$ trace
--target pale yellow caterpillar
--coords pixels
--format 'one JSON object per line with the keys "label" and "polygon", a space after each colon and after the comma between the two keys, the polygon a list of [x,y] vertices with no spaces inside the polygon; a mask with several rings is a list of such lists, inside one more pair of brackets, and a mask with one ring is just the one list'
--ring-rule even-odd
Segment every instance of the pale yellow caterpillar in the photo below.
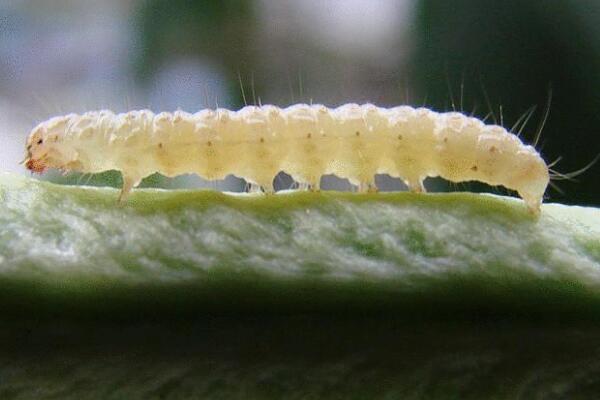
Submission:
{"label": "pale yellow caterpillar", "polygon": [[492,185],[501,185],[517,192],[532,212],[538,213],[550,176],[548,167],[538,152],[501,126],[484,124],[481,120],[455,112],[439,113],[428,109],[405,106],[383,108],[370,104],[347,104],[334,109],[319,105],[297,104],[284,109],[269,105],[245,107],[236,112],[224,109],[203,110],[194,114],[179,111],[155,114],[148,110],[116,114],[110,111],[98,111],[56,117],[41,123],[33,129],[27,141],[26,167],[32,171],[41,173],[48,167],[90,173],[112,170],[120,170],[123,176],[122,200],[145,177],[157,172],[170,177],[193,172],[208,180],[220,179],[232,174],[260,186],[267,192],[273,192],[273,178],[283,170],[299,183],[318,190],[321,177],[328,173],[347,179],[361,190],[375,190],[374,174],[388,174],[402,179],[412,191],[422,192],[424,178],[439,176],[453,182],[480,181]]}

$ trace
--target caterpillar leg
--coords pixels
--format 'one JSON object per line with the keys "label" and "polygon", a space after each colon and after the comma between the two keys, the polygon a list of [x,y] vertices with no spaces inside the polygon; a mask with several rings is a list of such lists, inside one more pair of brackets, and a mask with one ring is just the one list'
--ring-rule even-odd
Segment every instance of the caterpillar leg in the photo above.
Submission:
{"label": "caterpillar leg", "polygon": [[320,191],[320,180],[314,180],[310,182],[298,182],[298,190],[303,191],[311,191],[316,192]]}
{"label": "caterpillar leg", "polygon": [[274,192],[274,187],[272,183],[262,183],[262,184],[250,182],[247,185],[249,194],[250,193],[258,193],[273,194]]}
{"label": "caterpillar leg", "polygon": [[315,178],[309,185],[309,190],[315,192],[319,192],[320,190],[320,176],[319,178]]}
{"label": "caterpillar leg", "polygon": [[363,182],[358,185],[358,192],[361,193],[374,193],[378,192],[378,188],[374,182]]}
{"label": "caterpillar leg", "polygon": [[260,185],[250,182],[246,185],[247,187],[247,192],[250,193],[261,193],[262,191]]}
{"label": "caterpillar leg", "polygon": [[298,190],[301,191],[308,191],[311,189],[311,185],[309,183],[305,182],[298,182]]}
{"label": "caterpillar leg", "polygon": [[264,193],[267,194],[274,194],[275,192],[273,183],[272,182],[261,184],[261,188]]}
{"label": "caterpillar leg", "polygon": [[423,180],[419,179],[415,180],[406,180],[405,182],[407,185],[410,191],[416,193],[422,193],[426,192],[426,190],[423,184]]}
{"label": "caterpillar leg", "polygon": [[128,196],[132,189],[140,183],[141,179],[123,175],[123,184],[122,189],[118,198],[118,203],[120,204],[124,204]]}

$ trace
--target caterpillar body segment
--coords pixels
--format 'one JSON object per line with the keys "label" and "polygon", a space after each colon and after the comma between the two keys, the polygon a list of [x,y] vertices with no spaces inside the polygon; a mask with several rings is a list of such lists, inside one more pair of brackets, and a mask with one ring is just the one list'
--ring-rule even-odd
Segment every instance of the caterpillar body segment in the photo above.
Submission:
{"label": "caterpillar body segment", "polygon": [[453,182],[480,181],[492,185],[501,185],[518,192],[531,211],[538,213],[549,179],[548,167],[536,150],[505,129],[456,112],[440,113],[428,109],[405,106],[382,108],[369,104],[347,104],[334,109],[319,105],[298,104],[284,109],[269,105],[245,107],[238,111],[222,109],[200,111],[193,114],[180,111],[155,114],[148,110],[116,114],[109,111],[97,111],[56,117],[41,123],[33,129],[27,141],[26,167],[35,172],[43,172],[47,167],[93,173],[114,169],[123,172],[122,200],[146,176],[158,172],[167,176],[195,173],[206,179],[220,179],[230,174],[240,177],[268,192],[273,192],[273,178],[281,171],[286,172],[302,186],[318,189],[321,176],[331,174],[347,179],[362,190],[374,190],[374,174],[383,173],[400,178],[414,191],[423,191],[423,179],[439,176]]}

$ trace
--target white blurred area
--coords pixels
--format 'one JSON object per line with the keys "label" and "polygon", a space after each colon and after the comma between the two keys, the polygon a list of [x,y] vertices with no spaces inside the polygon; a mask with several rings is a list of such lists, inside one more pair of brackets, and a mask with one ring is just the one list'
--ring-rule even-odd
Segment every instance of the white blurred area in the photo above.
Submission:
{"label": "white blurred area", "polygon": [[[23,157],[25,139],[30,129],[39,122],[53,115],[102,107],[113,107],[124,110],[126,92],[122,88],[131,85],[127,53],[132,44],[133,34],[127,22],[127,16],[132,12],[131,2],[114,0],[98,2],[60,0],[51,2],[39,1],[12,1],[0,3],[0,112],[1,122],[0,143],[3,171],[27,173],[25,169],[17,164]],[[136,91],[132,89],[129,94],[137,97]]]}
{"label": "white blurred area", "polygon": [[[0,171],[27,173],[18,163],[23,157],[24,142],[29,130],[37,123],[53,115],[104,108],[120,111],[137,108],[149,108],[156,112],[180,109],[192,112],[205,107],[232,107],[239,85],[226,70],[221,59],[212,55],[174,53],[160,62],[157,71],[141,80],[135,74],[134,62],[141,52],[137,16],[145,1],[123,0],[88,1],[84,0],[24,0],[0,2]],[[268,102],[283,106],[293,102],[310,101],[333,105],[349,102],[372,102],[385,105],[401,102],[404,94],[397,86],[388,84],[392,75],[398,84],[405,78],[402,66],[410,52],[410,24],[413,8],[413,0],[257,0],[253,3],[258,31],[252,41],[256,61],[251,70],[241,70],[245,60],[240,60],[239,71],[246,84],[246,94],[250,98],[250,76],[263,83],[258,94],[264,104]],[[194,177],[185,177],[180,181],[183,186],[214,186]],[[220,190],[239,190],[240,181],[232,179],[218,185]]]}
{"label": "white blurred area", "polygon": [[25,136],[23,132],[27,132],[31,125],[27,123],[26,111],[11,103],[5,98],[0,98],[0,172],[26,173],[25,168],[19,164],[24,158],[25,150],[24,140]]}

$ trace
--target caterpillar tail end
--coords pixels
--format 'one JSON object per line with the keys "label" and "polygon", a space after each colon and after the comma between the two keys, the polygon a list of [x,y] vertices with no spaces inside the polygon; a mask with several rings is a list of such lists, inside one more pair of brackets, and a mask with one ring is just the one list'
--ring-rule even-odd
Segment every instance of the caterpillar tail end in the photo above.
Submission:
{"label": "caterpillar tail end", "polygon": [[523,197],[523,199],[528,210],[530,214],[531,214],[536,217],[539,217],[541,213],[541,208],[542,202],[541,198]]}

